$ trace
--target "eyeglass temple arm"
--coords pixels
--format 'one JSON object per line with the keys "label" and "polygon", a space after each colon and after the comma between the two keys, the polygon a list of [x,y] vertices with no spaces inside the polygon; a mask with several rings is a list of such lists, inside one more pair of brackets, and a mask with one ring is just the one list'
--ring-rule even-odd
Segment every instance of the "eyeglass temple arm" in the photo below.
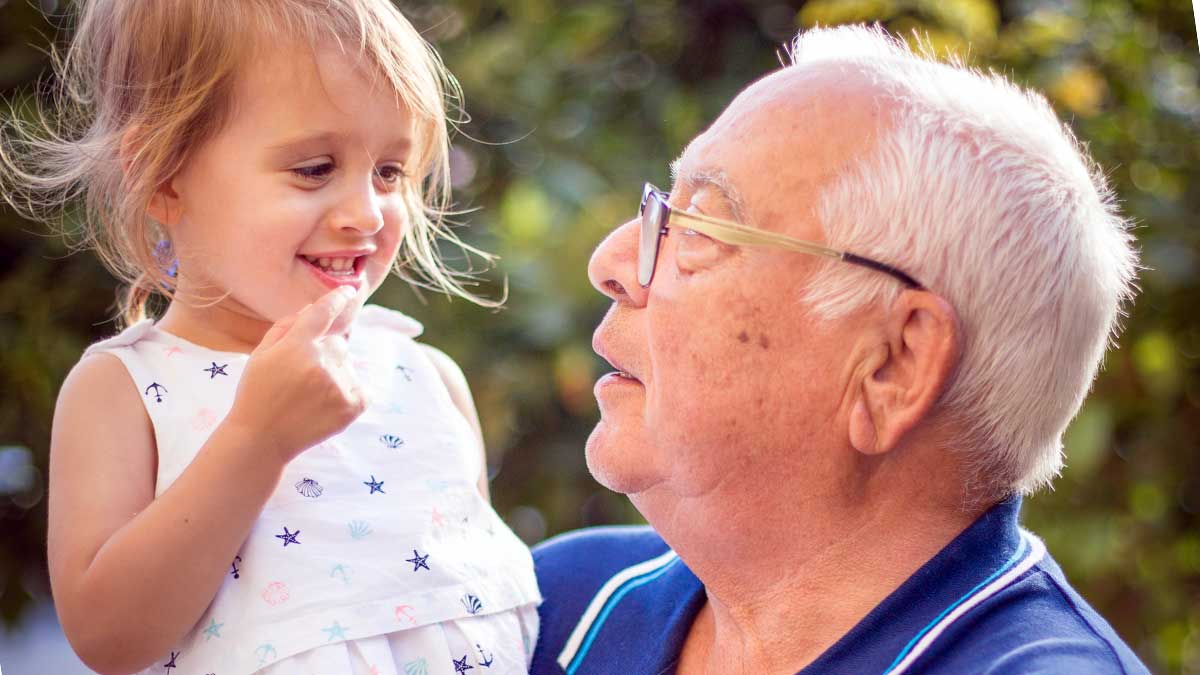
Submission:
{"label": "eyeglass temple arm", "polygon": [[699,223],[700,227],[691,227],[697,231],[720,239],[726,243],[737,245],[761,245],[766,244],[785,249],[839,260],[872,269],[892,276],[911,288],[919,290],[925,288],[911,276],[896,268],[881,262],[854,254],[825,247],[771,232],[750,228],[743,225],[706,216],[672,209],[671,216],[686,222]]}

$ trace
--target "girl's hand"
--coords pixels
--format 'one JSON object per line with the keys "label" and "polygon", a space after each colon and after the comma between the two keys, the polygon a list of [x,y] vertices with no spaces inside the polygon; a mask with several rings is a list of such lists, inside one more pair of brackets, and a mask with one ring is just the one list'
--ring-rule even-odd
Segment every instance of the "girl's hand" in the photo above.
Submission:
{"label": "girl's hand", "polygon": [[302,452],[343,430],[366,409],[365,396],[346,364],[348,345],[343,335],[325,336],[326,332],[346,306],[353,293],[348,287],[339,287],[297,313],[276,322],[251,354],[240,382],[232,409],[225,422],[248,434],[253,447],[271,451],[284,465]]}

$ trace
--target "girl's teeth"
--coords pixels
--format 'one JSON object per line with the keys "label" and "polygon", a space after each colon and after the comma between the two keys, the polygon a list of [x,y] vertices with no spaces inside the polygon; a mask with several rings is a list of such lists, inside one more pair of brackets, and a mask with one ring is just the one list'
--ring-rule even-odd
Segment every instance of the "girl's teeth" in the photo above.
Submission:
{"label": "girl's teeth", "polygon": [[304,256],[307,261],[328,273],[349,274],[353,272],[355,258],[338,257],[334,258],[325,257],[317,258],[309,256]]}

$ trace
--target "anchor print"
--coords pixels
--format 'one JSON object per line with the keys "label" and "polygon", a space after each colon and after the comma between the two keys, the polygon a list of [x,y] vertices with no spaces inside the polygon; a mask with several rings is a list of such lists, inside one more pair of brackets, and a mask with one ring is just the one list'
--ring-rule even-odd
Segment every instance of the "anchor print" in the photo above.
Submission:
{"label": "anchor print", "polygon": [[348,568],[343,564],[338,564],[332,568],[330,575],[331,578],[338,577],[340,576],[344,584],[349,585],[350,581],[348,577]]}
{"label": "anchor print", "polygon": [[168,390],[164,387],[156,382],[154,382],[146,388],[144,394],[148,396],[153,392],[156,402],[161,403],[163,399],[162,395],[168,393]]}
{"label": "anchor print", "polygon": [[410,605],[398,605],[395,609],[395,614],[397,621],[408,621],[410,625],[415,625],[417,621],[414,615],[414,608]]}
{"label": "anchor print", "polygon": [[259,656],[258,666],[264,665],[269,661],[274,660],[277,656],[277,651],[271,643],[263,643],[255,649],[255,654]]}
{"label": "anchor print", "polygon": [[216,377],[216,375],[221,375],[228,376],[228,374],[225,370],[229,364],[223,364],[219,366],[214,362],[211,362],[211,367],[202,370],[210,373],[210,380]]}
{"label": "anchor print", "polygon": [[452,658],[454,665],[455,673],[463,673],[467,670],[473,669],[475,668],[467,663],[468,655],[464,655],[461,660]]}
{"label": "anchor print", "polygon": [[481,658],[477,663],[484,668],[490,668],[494,662],[494,653],[486,652],[478,642],[476,646]]}
{"label": "anchor print", "polygon": [[236,556],[231,564],[232,569],[231,573],[234,579],[240,579],[240,571],[237,565],[242,561],[241,556]]}
{"label": "anchor print", "polygon": [[165,672],[170,673],[171,668],[176,668],[178,667],[175,662],[180,653],[172,651],[169,662],[164,664]]}

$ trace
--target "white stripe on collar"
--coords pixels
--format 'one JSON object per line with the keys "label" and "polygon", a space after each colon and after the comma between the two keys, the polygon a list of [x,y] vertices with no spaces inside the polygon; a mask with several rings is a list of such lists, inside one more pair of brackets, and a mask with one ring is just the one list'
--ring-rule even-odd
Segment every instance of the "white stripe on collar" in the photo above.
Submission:
{"label": "white stripe on collar", "polygon": [[574,629],[557,659],[558,664],[565,670],[578,652],[586,636],[609,599],[627,582],[637,577],[659,570],[677,559],[677,554],[671,549],[659,556],[626,568],[609,579],[595,595]]}
{"label": "white stripe on collar", "polygon": [[932,645],[937,638],[959,618],[973,608],[999,592],[1012,583],[1044,558],[1046,551],[1044,544],[1040,539],[1028,532],[1020,530],[1021,537],[1028,552],[1026,556],[981,589],[961,599],[945,611],[943,616],[927,627],[905,656],[886,671],[884,675],[901,675]]}

